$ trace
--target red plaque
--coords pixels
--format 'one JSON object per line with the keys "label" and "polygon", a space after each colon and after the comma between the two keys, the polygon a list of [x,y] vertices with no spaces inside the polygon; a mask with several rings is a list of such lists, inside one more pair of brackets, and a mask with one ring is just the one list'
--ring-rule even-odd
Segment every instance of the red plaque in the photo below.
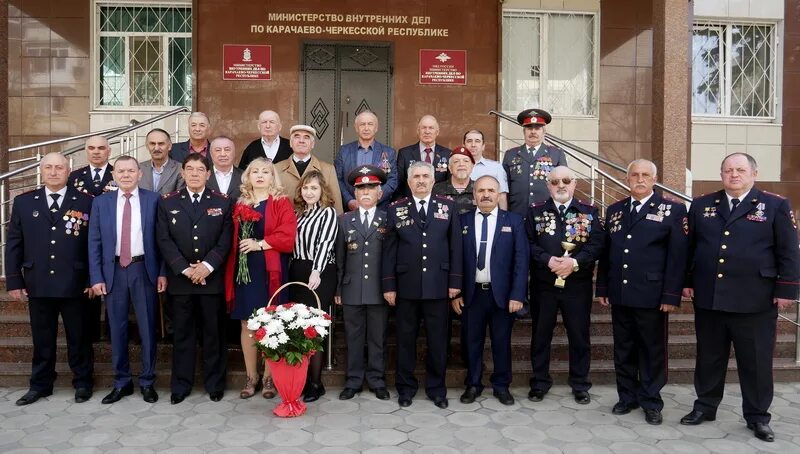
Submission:
{"label": "red plaque", "polygon": [[245,45],[223,44],[223,80],[271,80],[271,45]]}
{"label": "red plaque", "polygon": [[420,56],[419,83],[424,85],[428,84],[447,85],[466,85],[467,72],[466,57],[466,50],[420,49]]}

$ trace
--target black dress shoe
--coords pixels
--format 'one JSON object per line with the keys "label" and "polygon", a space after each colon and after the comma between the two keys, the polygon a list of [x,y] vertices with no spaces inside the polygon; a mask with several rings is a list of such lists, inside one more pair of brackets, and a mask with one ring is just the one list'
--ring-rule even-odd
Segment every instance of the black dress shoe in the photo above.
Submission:
{"label": "black dress shoe", "polygon": [[41,398],[46,397],[52,395],[52,390],[48,391],[39,391],[29,390],[26,394],[19,398],[16,402],[16,406],[23,406],[31,404],[35,402]]}
{"label": "black dress shoe", "polygon": [[133,383],[129,383],[121,388],[113,388],[111,392],[106,396],[102,400],[102,404],[110,404],[114,403],[118,401],[123,397],[128,396],[133,394]]}
{"label": "black dress shoe", "polygon": [[627,403],[620,401],[613,406],[612,410],[612,414],[617,415],[624,415],[630,413],[631,410],[639,408],[639,405],[636,403]]}
{"label": "black dress shoe", "polygon": [[361,389],[358,389],[346,387],[340,392],[339,399],[342,400],[348,400],[353,398],[356,394],[361,392]]}
{"label": "black dress shoe", "polygon": [[705,421],[714,421],[717,415],[709,413],[705,413],[701,411],[693,409],[690,413],[686,415],[680,420],[680,424],[685,425],[698,425]]}
{"label": "black dress shoe", "polygon": [[390,398],[390,394],[387,389],[388,388],[382,387],[378,387],[380,388],[371,389],[370,391],[374,393],[376,397],[377,398],[381,400],[389,400]]}
{"label": "black dress shoe", "polygon": [[398,399],[398,403],[400,407],[409,407],[412,403],[412,399],[409,397],[399,397]]}
{"label": "black dress shoe", "polygon": [[494,397],[496,397],[501,404],[509,406],[514,404],[515,401],[514,398],[508,390],[494,390],[493,393]]}
{"label": "black dress shoe", "polygon": [[543,390],[539,389],[531,389],[528,394],[528,399],[534,402],[538,402],[542,401],[547,392]]}
{"label": "black dress shoe", "polygon": [[747,426],[748,429],[753,430],[754,434],[757,438],[767,442],[774,442],[774,434],[768,423],[756,422],[754,423],[748,423]]}
{"label": "black dress shoe", "polygon": [[217,402],[221,401],[224,395],[224,391],[215,391],[209,393],[209,397],[211,401],[216,402]]}
{"label": "black dress shoe", "polygon": [[591,399],[590,394],[586,391],[573,391],[574,398],[575,402],[582,405],[586,405],[590,403]]}
{"label": "black dress shoe", "polygon": [[467,387],[463,394],[460,397],[460,402],[464,404],[472,404],[481,393],[476,387],[471,386]]}
{"label": "black dress shoe", "polygon": [[448,408],[448,401],[446,397],[434,397],[432,400],[435,406],[439,408],[444,409]]}
{"label": "black dress shoe", "polygon": [[318,400],[322,396],[326,393],[326,391],[322,383],[317,384],[312,382],[308,387],[307,391],[303,394],[303,402],[310,403]]}
{"label": "black dress shoe", "polygon": [[141,389],[141,393],[145,402],[151,403],[155,403],[158,399],[158,395],[153,386],[142,386]]}
{"label": "black dress shoe", "polygon": [[176,405],[174,404],[179,404],[184,401],[188,394],[171,393],[170,400],[171,404]]}
{"label": "black dress shoe", "polygon": [[76,403],[83,403],[87,401],[92,397],[93,393],[92,389],[86,388],[76,388],[74,398]]}
{"label": "black dress shoe", "polygon": [[663,420],[661,411],[654,409],[644,409],[645,416],[645,420],[648,424],[653,425],[658,425],[662,424]]}

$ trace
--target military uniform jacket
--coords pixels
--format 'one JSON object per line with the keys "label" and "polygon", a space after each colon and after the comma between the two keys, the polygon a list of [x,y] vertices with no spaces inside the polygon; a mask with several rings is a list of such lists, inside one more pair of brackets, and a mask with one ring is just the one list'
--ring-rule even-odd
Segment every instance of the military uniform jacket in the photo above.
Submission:
{"label": "military uniform jacket", "polygon": [[67,185],[67,191],[59,209],[56,213],[51,213],[48,207],[52,200],[47,197],[43,188],[21,194],[14,199],[5,254],[7,290],[26,289],[31,298],[72,298],[80,296],[89,285],[88,252],[88,224],[92,201],[92,197]]}
{"label": "military uniform jacket", "polygon": [[369,229],[365,230],[360,218],[360,209],[339,215],[339,226],[336,243],[336,260],[338,276],[337,295],[341,295],[343,304],[352,305],[366,305],[385,304],[381,286],[381,261],[383,244],[386,233],[386,212],[379,210],[375,211]]}
{"label": "military uniform jacket", "polygon": [[554,167],[567,165],[566,156],[562,150],[542,143],[532,158],[525,145],[508,150],[505,154],[502,165],[507,175],[509,191],[508,195],[509,211],[525,216],[530,205],[539,202],[543,202],[550,197],[547,187],[547,180],[551,171]]}
{"label": "military uniform jacket", "polygon": [[731,216],[727,197],[724,190],[694,199],[689,214],[689,230],[690,248],[689,281],[685,286],[694,288],[694,305],[704,309],[743,313],[753,313],[768,310],[773,307],[773,298],[798,299],[800,263],[796,225],[788,199],[752,188]]}
{"label": "military uniform jacket", "polygon": [[93,174],[89,166],[82,167],[70,173],[68,180],[68,185],[72,186],[78,190],[95,196],[99,195],[110,190],[117,190],[116,184],[113,180],[113,167],[109,162],[100,182],[93,182]]}
{"label": "military uniform jacket", "polygon": [[664,198],[655,193],[637,212],[631,212],[631,197],[612,204],[607,210],[605,223],[606,235],[606,246],[599,262],[596,289],[597,297],[608,297],[611,304],[631,307],[655,309],[664,304],[679,306],[683,286],[688,255],[688,224],[685,206],[680,202]]}
{"label": "military uniform jacket", "polygon": [[459,218],[454,201],[440,196],[431,196],[426,212],[426,222],[422,224],[413,198],[403,198],[390,205],[387,214],[387,234],[384,242],[382,262],[382,287],[384,292],[396,291],[399,298],[420,300],[429,299],[448,299],[448,288],[460,289],[462,284],[462,244]]}
{"label": "military uniform jacket", "polygon": [[561,242],[567,241],[578,245],[569,255],[579,263],[579,271],[571,274],[566,279],[565,290],[585,285],[592,286],[595,261],[599,259],[605,242],[605,232],[601,223],[598,210],[592,205],[573,199],[565,211],[565,216],[562,221],[553,199],[549,199],[545,202],[541,202],[530,207],[527,214],[526,223],[530,243],[531,261],[531,284],[537,291],[554,289],[554,282],[557,277],[548,267],[549,259],[554,256],[563,256],[564,252]]}
{"label": "military uniform jacket", "polygon": [[[232,234],[231,199],[206,187],[196,210],[192,205],[191,199],[186,189],[163,196],[158,208],[157,233],[157,242],[168,270],[168,293],[177,295],[200,294],[222,294],[224,290],[224,265],[232,243]],[[195,285],[182,273],[190,264],[204,261],[211,265],[215,270],[206,278],[206,285]]]}
{"label": "military uniform jacket", "polygon": [[476,205],[474,201],[474,196],[473,192],[474,188],[474,183],[471,179],[466,187],[460,194],[454,187],[450,178],[446,180],[435,184],[433,190],[433,194],[437,195],[446,196],[455,201],[458,212],[459,215],[475,209]]}

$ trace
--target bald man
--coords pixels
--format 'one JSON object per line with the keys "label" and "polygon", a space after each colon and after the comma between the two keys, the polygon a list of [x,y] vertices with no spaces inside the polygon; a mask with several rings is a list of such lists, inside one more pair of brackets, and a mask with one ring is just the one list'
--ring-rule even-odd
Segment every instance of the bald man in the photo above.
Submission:
{"label": "bald man", "polygon": [[263,157],[275,163],[277,163],[289,158],[292,153],[291,147],[288,139],[280,136],[282,125],[280,117],[277,113],[271,110],[265,110],[259,114],[257,125],[260,135],[260,137],[252,141],[245,149],[238,165],[240,169],[245,170],[251,161],[259,157]]}
{"label": "bald man", "polygon": [[394,199],[411,196],[411,191],[407,184],[409,166],[416,161],[421,161],[429,163],[434,167],[435,175],[435,182],[445,181],[448,176],[448,166],[451,150],[436,143],[440,130],[438,122],[432,115],[425,115],[418,121],[417,132],[419,139],[417,143],[401,148],[398,152],[397,164],[398,172],[398,187],[395,193]]}

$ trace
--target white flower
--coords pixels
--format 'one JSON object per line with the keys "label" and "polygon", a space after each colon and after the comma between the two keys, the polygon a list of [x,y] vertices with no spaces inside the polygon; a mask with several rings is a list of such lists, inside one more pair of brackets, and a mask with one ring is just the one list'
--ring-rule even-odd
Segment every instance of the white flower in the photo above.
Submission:
{"label": "white flower", "polygon": [[279,344],[281,345],[287,343],[289,340],[289,336],[284,332],[279,332],[277,336]]}
{"label": "white flower", "polygon": [[277,317],[278,318],[286,322],[289,322],[295,318],[295,314],[291,311],[281,311],[276,313]]}
{"label": "white flower", "polygon": [[261,327],[261,324],[257,319],[251,318],[247,320],[247,329],[253,331],[254,331]]}

